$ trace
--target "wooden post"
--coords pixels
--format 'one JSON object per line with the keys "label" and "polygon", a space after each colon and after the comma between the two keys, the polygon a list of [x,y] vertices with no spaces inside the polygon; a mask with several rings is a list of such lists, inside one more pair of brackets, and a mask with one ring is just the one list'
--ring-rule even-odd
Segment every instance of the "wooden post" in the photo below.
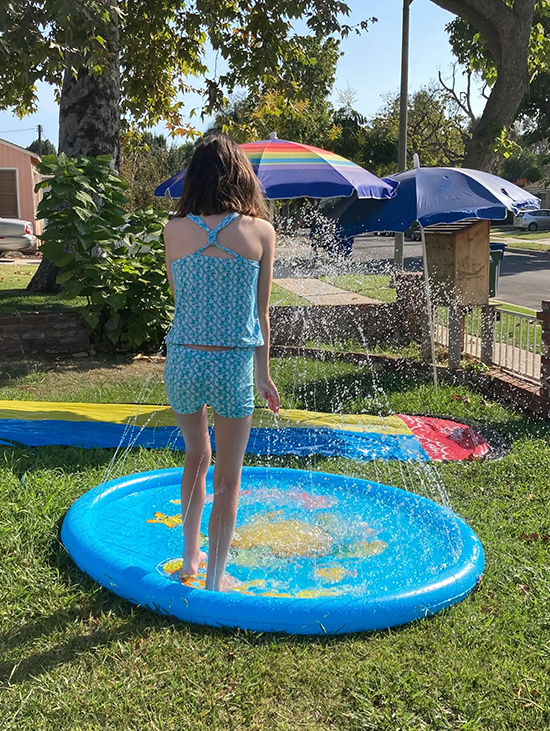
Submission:
{"label": "wooden post", "polygon": [[482,307],[481,336],[481,362],[489,367],[493,366],[494,329],[495,315],[496,305],[487,304]]}
{"label": "wooden post", "polygon": [[450,368],[460,368],[463,339],[462,316],[462,310],[456,298],[453,295],[449,308],[448,326],[449,334],[448,359],[448,364]]}
{"label": "wooden post", "polygon": [[430,350],[433,372],[433,380],[435,391],[438,387],[438,378],[435,351],[435,341],[433,325],[432,309],[430,289],[429,276],[426,248],[425,230],[421,225],[421,233],[422,249],[424,273],[424,280],[426,307],[428,330],[430,345]]}
{"label": "wooden post", "polygon": [[543,301],[541,307],[541,311],[537,313],[537,318],[542,321],[542,343],[541,368],[540,378],[541,384],[540,389],[541,397],[550,398],[550,301]]}

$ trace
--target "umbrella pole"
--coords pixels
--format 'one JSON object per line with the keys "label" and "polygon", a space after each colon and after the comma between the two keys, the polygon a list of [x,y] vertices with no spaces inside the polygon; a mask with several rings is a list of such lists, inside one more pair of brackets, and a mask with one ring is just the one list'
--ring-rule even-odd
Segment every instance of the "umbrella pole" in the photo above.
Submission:
{"label": "umbrella pole", "polygon": [[270,199],[269,202],[269,219],[271,223],[273,223],[274,213],[274,200]]}
{"label": "umbrella pole", "polygon": [[425,299],[427,314],[427,320],[430,343],[431,356],[433,371],[433,380],[435,391],[438,387],[438,379],[435,352],[435,341],[433,323],[432,308],[429,279],[425,234],[424,226],[421,226],[421,232],[422,252],[424,275]]}

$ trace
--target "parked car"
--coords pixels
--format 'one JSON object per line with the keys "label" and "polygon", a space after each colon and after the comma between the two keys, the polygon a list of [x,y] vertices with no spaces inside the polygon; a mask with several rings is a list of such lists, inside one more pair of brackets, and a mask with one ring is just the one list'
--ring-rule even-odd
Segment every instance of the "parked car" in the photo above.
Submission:
{"label": "parked car", "polygon": [[32,224],[28,221],[18,219],[0,218],[0,251],[18,251],[28,253],[34,253],[37,249],[37,239],[33,232]]}
{"label": "parked car", "polygon": [[550,228],[550,210],[538,209],[531,209],[518,214],[514,219],[514,226],[522,229],[526,229],[530,231],[535,231],[539,229],[545,229]]}

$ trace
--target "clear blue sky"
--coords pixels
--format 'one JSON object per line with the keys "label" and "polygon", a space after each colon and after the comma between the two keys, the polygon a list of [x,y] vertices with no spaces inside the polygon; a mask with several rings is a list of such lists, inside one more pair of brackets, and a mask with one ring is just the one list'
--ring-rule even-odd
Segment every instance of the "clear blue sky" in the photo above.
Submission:
{"label": "clear blue sky", "polygon": [[[378,17],[378,23],[371,26],[369,32],[360,36],[351,35],[340,44],[344,54],[338,65],[335,92],[349,86],[355,89],[357,94],[356,110],[367,116],[374,114],[382,104],[384,95],[398,91],[400,75],[400,52],[402,1],[346,0],[353,11],[349,23],[354,24],[365,18],[373,16]],[[453,59],[444,26],[454,17],[427,0],[414,0],[411,6],[411,51],[410,55],[409,88],[413,91],[437,78],[438,68],[447,76]],[[50,139],[57,147],[58,135],[58,106],[53,99],[53,88],[42,83],[39,87],[39,112],[20,120],[9,112],[0,112],[0,137],[25,147],[37,137],[36,124],[42,124],[44,137]],[[200,99],[188,98],[188,110],[200,103]],[[157,125],[154,132],[167,133],[163,125]],[[193,123],[201,129],[206,127],[194,118]],[[476,111],[482,107],[479,100]],[[211,54],[208,61],[214,61]]]}

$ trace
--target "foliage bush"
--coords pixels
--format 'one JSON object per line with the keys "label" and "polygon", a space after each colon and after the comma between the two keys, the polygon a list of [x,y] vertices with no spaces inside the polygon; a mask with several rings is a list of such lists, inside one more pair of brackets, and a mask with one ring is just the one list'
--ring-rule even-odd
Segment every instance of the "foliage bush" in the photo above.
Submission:
{"label": "foliage bush", "polygon": [[43,198],[38,207],[38,218],[46,219],[41,251],[60,268],[57,282],[63,286],[62,298],[87,297],[88,303],[82,314],[95,343],[106,343],[136,347],[145,344],[158,348],[171,320],[173,304],[164,266],[163,228],[168,218],[168,213],[148,208],[128,214],[123,208],[129,201],[123,192],[128,186],[112,168],[109,154],[90,158],[72,159],[63,154],[44,156],[38,170],[48,178],[37,184],[36,189],[44,188]]}

